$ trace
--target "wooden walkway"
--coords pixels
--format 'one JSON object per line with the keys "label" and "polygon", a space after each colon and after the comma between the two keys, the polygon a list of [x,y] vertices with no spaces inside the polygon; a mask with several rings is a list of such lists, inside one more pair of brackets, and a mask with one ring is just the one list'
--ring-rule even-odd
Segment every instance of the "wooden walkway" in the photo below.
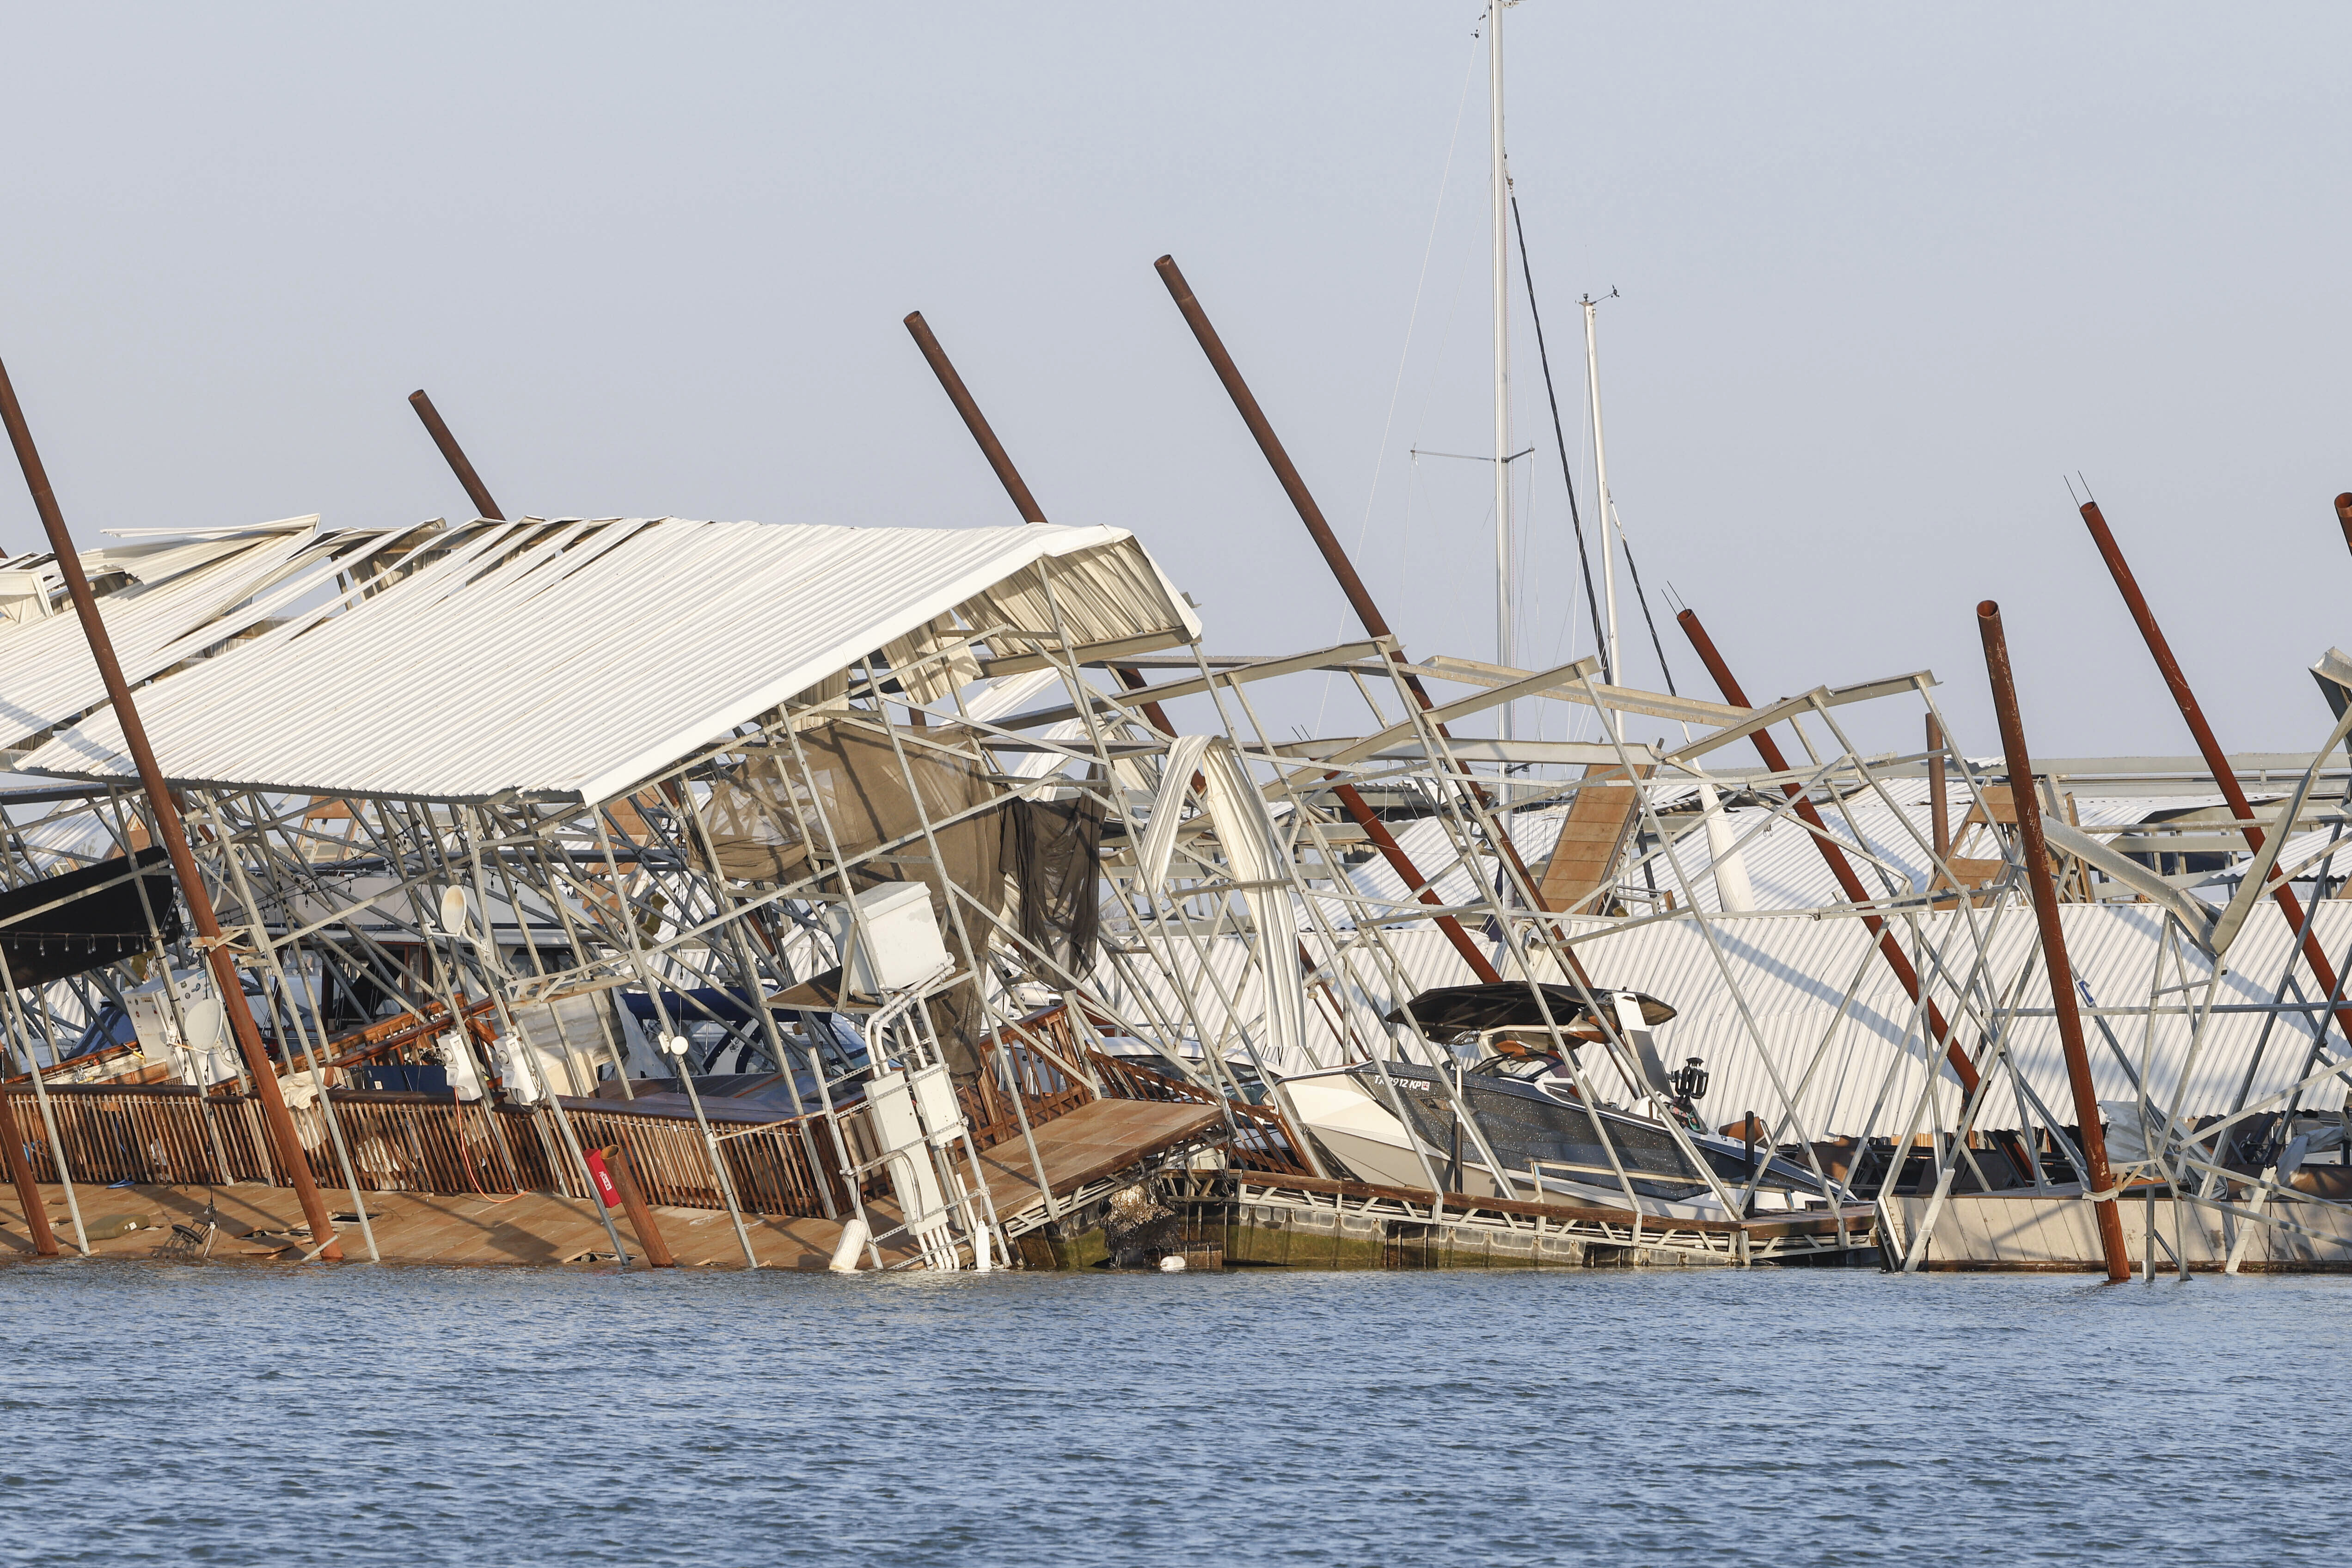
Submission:
{"label": "wooden walkway", "polygon": [[[504,1200],[407,1193],[363,1194],[383,1262],[398,1264],[498,1266],[610,1263],[611,1242],[590,1201],[535,1193]],[[310,1244],[295,1194],[289,1188],[240,1184],[211,1188],[153,1186],[76,1188],[86,1226],[102,1233],[125,1217],[138,1218],[142,1227],[90,1244],[94,1257],[150,1258],[173,1240],[173,1225],[200,1226],[208,1203],[216,1204],[217,1228],[208,1262],[299,1261]],[[657,1206],[655,1221],[681,1268],[744,1268],[744,1255],[724,1211]],[[746,1227],[761,1267],[819,1271],[826,1266],[841,1226],[821,1219],[781,1219],[746,1215]],[[32,1245],[14,1188],[0,1190],[0,1261],[32,1261]],[[327,1188],[321,1193],[336,1223],[346,1260],[366,1261],[365,1247],[349,1191]],[[42,1188],[62,1255],[73,1255],[73,1234],[59,1185]],[[624,1214],[614,1221],[634,1259],[640,1247]],[[287,1235],[299,1237],[302,1245],[288,1249],[278,1244]],[[884,1247],[886,1257],[911,1255],[911,1250]]]}
{"label": "wooden walkway", "polygon": [[[1089,1202],[1122,1173],[1152,1157],[1165,1152],[1223,1123],[1218,1107],[1202,1103],[1097,1099],[1034,1128],[1035,1149],[1058,1202],[1072,1206]],[[1001,1222],[1009,1235],[1016,1237],[1049,1223],[1053,1217],[1043,1197],[1026,1142],[1017,1135],[981,1153],[980,1161]],[[968,1164],[958,1164],[970,1177]]]}
{"label": "wooden walkway", "polygon": [[[611,1242],[591,1201],[535,1193],[509,1198],[373,1192],[364,1200],[383,1262],[408,1265],[543,1266],[610,1265]],[[199,1226],[210,1204],[218,1221],[206,1261],[265,1264],[299,1261],[310,1244],[293,1190],[262,1185],[108,1187],[84,1184],[75,1189],[95,1256],[136,1258],[172,1256],[174,1224]],[[1036,1148],[1057,1201],[1071,1206],[1091,1202],[1122,1173],[1205,1131],[1223,1119],[1213,1105],[1098,1100],[1035,1128]],[[657,1205],[655,1222],[681,1268],[741,1268],[746,1264],[731,1223],[721,1210]],[[1016,1137],[980,1156],[1001,1219],[1011,1236],[1040,1227],[1051,1218],[1024,1142]],[[842,1232],[834,1221],[744,1216],[760,1267],[823,1271]],[[33,1245],[15,1189],[0,1183],[0,1263],[34,1260]],[[331,1187],[322,1192],[348,1261],[364,1261],[367,1255],[350,1192]],[[60,1185],[41,1188],[63,1256],[74,1255],[73,1234]],[[917,1250],[901,1238],[881,1247],[887,1265],[910,1260]],[[624,1214],[614,1219],[634,1258],[641,1247]],[[868,1201],[878,1227],[896,1222],[893,1208]],[[117,1235],[126,1218],[139,1223]]]}

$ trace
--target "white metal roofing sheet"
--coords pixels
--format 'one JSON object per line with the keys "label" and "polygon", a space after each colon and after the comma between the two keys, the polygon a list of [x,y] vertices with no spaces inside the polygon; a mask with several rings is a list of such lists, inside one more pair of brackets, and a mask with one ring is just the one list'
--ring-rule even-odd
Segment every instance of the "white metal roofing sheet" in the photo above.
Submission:
{"label": "white metal roofing sheet", "polygon": [[[1044,603],[1035,565],[1055,561],[1054,594],[1082,636],[1097,639],[1199,627],[1134,538],[1120,529],[1037,526],[952,530],[656,520],[524,520],[467,532],[459,553],[333,614],[279,629],[142,692],[139,708],[167,775],[184,782],[443,799],[480,799],[511,792],[599,800],[612,796],[901,636],[979,597],[1021,629],[1050,633],[1052,621],[1018,618]],[[132,773],[113,716],[100,713],[24,760],[28,770],[116,779]]]}
{"label": "white metal roofing sheet", "polygon": [[[152,585],[104,595],[97,603],[126,679],[135,686],[192,656],[202,644],[241,630],[242,622],[221,623],[232,610],[266,588],[310,543],[307,534],[274,530],[225,547],[215,542],[191,555],[191,567]],[[67,612],[0,626],[0,745],[19,745],[107,700],[104,686],[76,614]],[[187,638],[200,630],[206,635],[193,647]]]}

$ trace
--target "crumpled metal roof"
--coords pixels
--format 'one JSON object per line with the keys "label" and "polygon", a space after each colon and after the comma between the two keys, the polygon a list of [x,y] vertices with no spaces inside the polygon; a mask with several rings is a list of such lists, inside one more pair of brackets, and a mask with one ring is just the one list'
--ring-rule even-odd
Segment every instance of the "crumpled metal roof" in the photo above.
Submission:
{"label": "crumpled metal roof", "polygon": [[[1843,902],[1846,897],[1820,853],[1818,841],[1802,825],[1760,806],[1728,806],[1723,813],[1750,881],[1758,910],[1810,910]],[[1885,861],[1913,889],[1926,887],[1931,870],[1923,843],[1930,838],[1929,784],[1922,778],[1885,780],[1885,790],[1909,826],[1874,795],[1856,796],[1841,811],[1822,808],[1832,830],[1842,840],[1857,841]],[[1446,903],[1467,902],[1479,896],[1472,868],[1464,865],[1444,821],[1425,817],[1393,828],[1401,847]],[[2080,796],[2075,805],[2083,826],[2106,828],[2140,823],[2155,813],[2218,805],[2223,797],[2215,795]],[[1554,807],[1503,816],[1521,858],[1538,876],[1557,841],[1567,808]],[[1713,913],[1720,910],[1703,831],[1694,830],[1675,853],[1700,908]],[[1392,901],[1403,899],[1403,881],[1383,860],[1373,858],[1349,868],[1350,880],[1365,895]],[[2297,834],[2283,850],[2281,864],[2292,866],[2326,847],[2329,830],[2316,827]],[[1880,897],[1899,896],[1906,889],[1899,883],[1891,889],[1870,863],[1849,857],[1868,889]],[[1675,891],[1678,905],[1690,901],[1665,858],[1660,856],[1650,868],[1657,888]],[[1948,820],[1956,830],[1967,816],[1972,800],[1963,784],[1948,784]],[[1997,858],[2000,852],[1978,827],[1954,847],[1959,855]],[[2224,902],[2235,885],[2235,876],[2220,872],[2200,895]],[[1665,822],[1671,832],[1696,828],[1693,817],[1676,814]],[[1663,801],[1688,796],[1686,786],[1661,789]],[[2352,865],[2352,843],[2335,867],[2338,875]]]}
{"label": "crumpled metal roof", "polygon": [[[204,540],[167,552],[147,552],[139,587],[102,595],[97,603],[126,679],[135,687],[236,634],[269,612],[251,601],[282,578],[315,542],[309,529],[278,525],[241,536]],[[106,701],[105,688],[76,615],[67,609],[37,620],[0,625],[0,746],[18,746]],[[128,570],[99,551],[85,556],[86,569]]]}
{"label": "crumpled metal roof", "polygon": [[[183,784],[468,801],[513,794],[596,801],[611,797],[896,639],[967,606],[986,624],[1050,636],[1055,607],[1083,641],[1199,632],[1198,621],[1133,537],[1123,530],[1043,525],[948,530],[626,519],[472,522],[432,542],[431,557],[395,581],[389,575],[142,691],[139,707],[166,775]],[[24,760],[24,768],[89,779],[133,776],[114,716],[99,712]]]}

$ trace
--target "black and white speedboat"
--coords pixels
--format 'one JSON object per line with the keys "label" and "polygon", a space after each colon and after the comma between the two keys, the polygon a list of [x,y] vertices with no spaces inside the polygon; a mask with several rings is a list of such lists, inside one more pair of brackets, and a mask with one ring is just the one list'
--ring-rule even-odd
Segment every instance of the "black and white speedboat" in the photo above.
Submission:
{"label": "black and white speedboat", "polygon": [[1283,1086],[1302,1123],[1328,1155],[1364,1183],[1424,1191],[1433,1185],[1473,1196],[1505,1196],[1497,1163],[1516,1196],[1623,1209],[1630,1196],[1643,1213],[1662,1217],[1727,1218],[1734,1199],[1754,1184],[1752,1212],[1780,1212],[1826,1205],[1829,1194],[1805,1167],[1706,1128],[1692,1103],[1705,1093],[1704,1071],[1695,1058],[1680,1074],[1665,1074],[1649,1033],[1675,1011],[1654,997],[1629,992],[1595,992],[1648,1089],[1629,1105],[1612,1102],[1602,1084],[1627,1087],[1616,1065],[1581,1057],[1583,1089],[1569,1059],[1603,1038],[1591,1009],[1572,987],[1546,984],[1540,1003],[1528,984],[1447,987],[1421,994],[1390,1016],[1446,1049],[1455,1065],[1437,1068],[1397,1060],[1366,1062],[1286,1078]]}

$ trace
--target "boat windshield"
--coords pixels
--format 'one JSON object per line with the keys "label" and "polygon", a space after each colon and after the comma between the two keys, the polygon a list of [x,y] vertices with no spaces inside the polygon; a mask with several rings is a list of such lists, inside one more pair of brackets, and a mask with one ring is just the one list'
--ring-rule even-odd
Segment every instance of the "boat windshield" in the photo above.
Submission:
{"label": "boat windshield", "polygon": [[1559,1068],[1558,1058],[1549,1056],[1495,1056],[1483,1060],[1470,1069],[1474,1073],[1524,1081],[1535,1081],[1549,1076]]}

